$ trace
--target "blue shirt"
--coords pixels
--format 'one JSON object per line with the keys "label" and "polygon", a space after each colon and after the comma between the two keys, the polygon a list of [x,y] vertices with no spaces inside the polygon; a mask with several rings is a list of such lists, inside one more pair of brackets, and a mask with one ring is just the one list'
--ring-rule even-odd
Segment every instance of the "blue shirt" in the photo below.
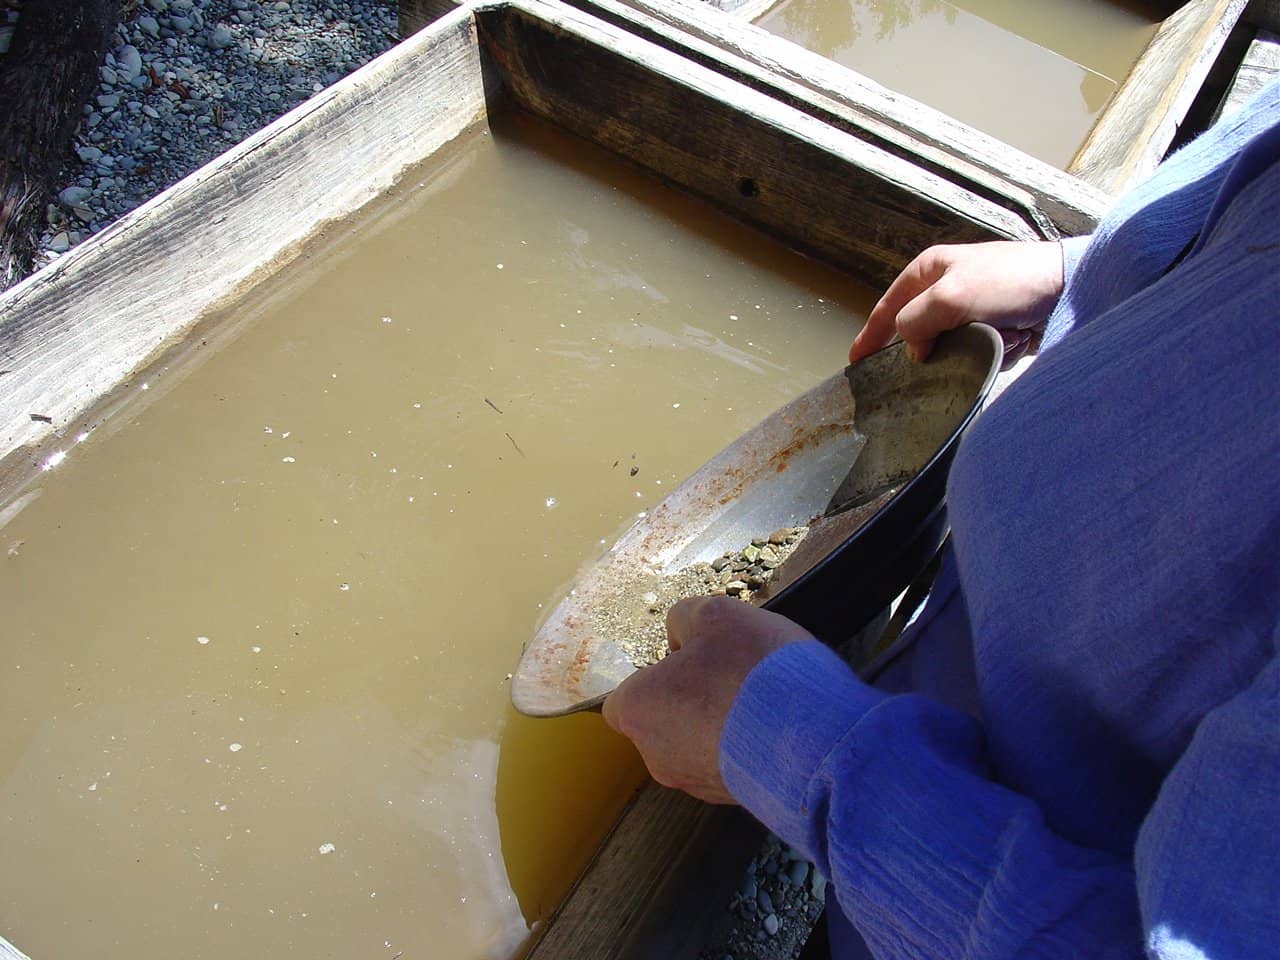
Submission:
{"label": "blue shirt", "polygon": [[757,666],[736,698],[721,740],[719,764],[730,792],[769,827],[808,854],[834,885],[840,907],[877,957],[1246,958],[1280,956],[1280,295],[1280,81],[1273,81],[1242,111],[1171,157],[1147,183],[1122,200],[1090,239],[1064,243],[1067,285],[1046,327],[1041,357],[980,419],[956,456],[947,491],[954,545],[925,610],[910,629],[909,650],[873,687],[858,680],[833,653],[814,641],[784,647]]}

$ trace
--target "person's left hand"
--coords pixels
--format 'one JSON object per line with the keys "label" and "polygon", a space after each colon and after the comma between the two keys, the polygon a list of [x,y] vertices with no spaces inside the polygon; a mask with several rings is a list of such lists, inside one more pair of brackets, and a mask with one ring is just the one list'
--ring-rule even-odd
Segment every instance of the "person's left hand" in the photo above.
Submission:
{"label": "person's left hand", "polygon": [[605,701],[602,714],[609,725],[635,743],[655,781],[711,803],[734,803],[719,773],[718,754],[720,734],[739,689],[752,669],[770,653],[788,643],[811,638],[805,630],[788,619],[728,597],[706,597],[682,601],[671,608],[666,619],[670,652],[664,659],[629,676]]}

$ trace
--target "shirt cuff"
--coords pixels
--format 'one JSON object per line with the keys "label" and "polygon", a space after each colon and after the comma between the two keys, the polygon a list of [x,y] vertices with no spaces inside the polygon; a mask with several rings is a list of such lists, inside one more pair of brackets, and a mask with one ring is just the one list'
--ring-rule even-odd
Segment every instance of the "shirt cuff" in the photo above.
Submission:
{"label": "shirt cuff", "polygon": [[1088,246],[1092,239],[1091,235],[1066,238],[1060,241],[1063,263],[1064,292],[1070,282]]}
{"label": "shirt cuff", "polygon": [[887,697],[860,681],[838,655],[814,639],[784,646],[760,662],[747,677],[730,710],[718,745],[721,776],[733,797],[782,839],[808,853],[812,819],[822,811],[809,811],[806,800],[812,780],[832,750],[870,709]]}

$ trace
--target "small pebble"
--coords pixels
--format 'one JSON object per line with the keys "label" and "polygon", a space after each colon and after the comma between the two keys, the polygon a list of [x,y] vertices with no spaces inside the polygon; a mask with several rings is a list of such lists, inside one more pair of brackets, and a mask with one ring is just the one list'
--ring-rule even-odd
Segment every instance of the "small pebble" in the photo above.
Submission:
{"label": "small pebble", "polygon": [[60,191],[58,198],[60,203],[69,208],[85,202],[91,195],[91,191],[85,187],[77,186],[70,186]]}
{"label": "small pebble", "polygon": [[771,912],[764,919],[764,929],[769,936],[773,936],[777,934],[780,925],[777,916]]}
{"label": "small pebble", "polygon": [[130,83],[141,74],[143,66],[141,55],[137,48],[129,43],[118,49],[116,56],[117,71],[122,82]]}

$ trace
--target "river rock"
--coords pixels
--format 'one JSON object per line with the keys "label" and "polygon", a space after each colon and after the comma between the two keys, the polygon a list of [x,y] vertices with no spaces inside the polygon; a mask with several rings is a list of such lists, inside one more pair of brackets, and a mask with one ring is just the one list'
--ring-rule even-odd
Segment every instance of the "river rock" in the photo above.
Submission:
{"label": "river rock", "polygon": [[116,71],[123,83],[130,83],[141,74],[143,66],[141,55],[137,48],[129,43],[116,50]]}
{"label": "river rock", "polygon": [[91,190],[87,188],[79,186],[70,186],[61,190],[58,196],[61,203],[66,207],[70,208],[83,203],[91,197]]}

